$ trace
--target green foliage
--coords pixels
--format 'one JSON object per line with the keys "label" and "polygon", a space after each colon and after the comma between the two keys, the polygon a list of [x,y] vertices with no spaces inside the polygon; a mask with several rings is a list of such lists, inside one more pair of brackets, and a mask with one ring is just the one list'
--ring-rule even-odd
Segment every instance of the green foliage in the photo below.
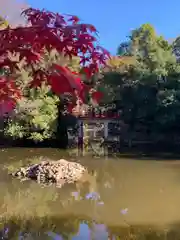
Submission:
{"label": "green foliage", "polygon": [[129,41],[131,51],[131,55],[136,57],[137,61],[137,70],[143,74],[153,74],[159,76],[167,76],[168,74],[168,66],[170,66],[176,63],[176,59],[174,55],[173,57],[172,50],[172,48],[165,39],[164,40],[162,36],[157,36],[155,31],[153,27],[149,24],[144,24],[139,28],[133,31],[130,37],[130,43]]}
{"label": "green foliage", "polygon": [[[178,135],[180,130],[179,126],[180,116],[180,66],[179,62],[180,50],[180,36],[171,45],[163,37],[157,35],[155,29],[149,24],[145,24],[132,31],[127,41],[120,44],[117,55],[108,60],[107,66],[100,71],[100,76],[94,76],[89,83],[96,89],[104,92],[104,98],[100,103],[105,106],[113,102],[116,103],[116,108],[121,111],[121,118],[129,127],[130,132],[134,133],[139,127],[149,134],[155,135],[155,140],[161,135],[169,133]],[[13,76],[16,80],[16,83],[23,93],[24,98],[18,101],[13,118],[9,122],[5,131],[7,135],[16,138],[27,138],[36,141],[42,141],[45,139],[52,138],[56,132],[57,106],[59,99],[53,95],[50,88],[45,84],[36,89],[30,89],[29,85],[33,78],[32,72],[41,69],[45,72],[52,72],[52,64],[56,63],[61,66],[67,66],[73,71],[82,73],[78,57],[70,59],[60,55],[54,50],[50,54],[46,51],[39,64],[27,67],[25,59],[20,61],[18,54],[14,55],[9,53],[9,58],[14,60],[17,64],[19,71],[16,70]],[[3,69],[2,74],[5,74]],[[85,82],[87,80],[82,78]]]}
{"label": "green foliage", "polygon": [[59,103],[59,98],[51,92],[51,87],[47,83],[47,78],[45,78],[43,84],[37,88],[30,88],[34,75],[34,71],[38,71],[40,69],[44,72],[53,72],[52,65],[54,63],[58,64],[61,66],[67,66],[73,70],[78,70],[78,59],[69,60],[63,56],[60,55],[56,50],[52,50],[49,54],[46,50],[39,63],[38,64],[28,65],[26,63],[26,59],[19,60],[19,54],[14,54],[8,53],[9,58],[13,61],[17,62],[18,69],[13,72],[12,77],[16,80],[16,84],[22,93],[23,97],[17,101],[16,107],[14,111],[14,114],[8,122],[5,131],[5,135],[10,137],[14,139],[23,139],[21,138],[31,139],[35,142],[40,142],[46,139],[50,139],[54,138],[57,128],[57,123],[58,111],[57,106]]}
{"label": "green foliage", "polygon": [[67,65],[71,71],[79,73],[81,71],[80,58],[78,57],[72,57],[72,59],[68,59],[67,61]]}
{"label": "green foliage", "polygon": [[15,139],[24,138],[31,139],[36,142],[42,141],[46,139],[53,138],[56,132],[57,124],[56,119],[57,121],[57,115],[58,113],[57,108],[57,104],[59,100],[57,96],[53,95],[49,96],[50,87],[43,85],[35,89],[33,88],[29,90],[29,96],[17,101],[17,105],[15,109],[13,117],[9,121],[7,126],[5,130],[5,134]]}
{"label": "green foliage", "polygon": [[[139,28],[134,30],[126,43],[121,44],[118,50],[119,58],[116,58],[116,61],[111,61],[111,66],[102,73],[103,77],[101,83],[101,88],[103,88],[105,93],[104,102],[116,101],[117,109],[122,111],[121,118],[128,125],[131,133],[136,132],[140,127],[147,134],[155,135],[155,139],[158,140],[158,136],[169,133],[179,135],[180,107],[180,66],[176,59],[173,50],[173,45],[170,45],[162,36],[158,36],[152,26],[148,24],[144,24]],[[134,60],[129,63],[129,59],[134,59]],[[120,65],[117,61],[121,61]]]}

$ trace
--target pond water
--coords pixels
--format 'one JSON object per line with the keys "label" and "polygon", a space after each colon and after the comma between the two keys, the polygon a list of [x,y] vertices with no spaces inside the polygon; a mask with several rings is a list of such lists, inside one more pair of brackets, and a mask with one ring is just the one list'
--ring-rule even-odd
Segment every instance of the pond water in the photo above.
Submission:
{"label": "pond water", "polygon": [[[0,149],[0,156],[1,171],[0,176],[0,187],[1,191],[0,200],[0,230],[5,239],[88,239],[106,240],[121,239],[125,240],[134,239],[140,240],[147,239],[167,239],[176,240],[180,239],[180,161],[163,161],[114,158],[72,157],[56,149],[37,149],[13,148],[11,149]],[[45,156],[55,159],[64,158],[68,160],[77,161],[87,167],[90,173],[82,183],[67,185],[60,189],[52,186],[43,188],[34,182],[30,181],[22,182],[16,179],[12,179],[7,173],[6,167],[9,169],[17,165],[25,165],[29,160],[41,156]]]}

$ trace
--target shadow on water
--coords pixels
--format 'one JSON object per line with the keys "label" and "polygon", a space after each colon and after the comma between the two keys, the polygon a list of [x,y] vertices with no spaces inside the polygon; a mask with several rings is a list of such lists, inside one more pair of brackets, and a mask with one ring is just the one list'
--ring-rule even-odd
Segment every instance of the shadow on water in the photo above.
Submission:
{"label": "shadow on water", "polygon": [[[122,158],[119,160],[111,158],[74,157],[70,157],[67,152],[63,152],[56,149],[29,149],[13,148],[11,149],[1,149],[0,156],[0,187],[1,191],[0,200],[0,213],[1,219],[0,223],[1,235],[5,235],[3,239],[50,239],[97,240],[154,240],[158,239],[175,240],[180,240],[180,168],[180,164],[169,161],[134,160]],[[44,156],[54,159],[64,158],[68,160],[76,160],[88,168],[89,174],[81,182],[74,184],[70,184],[59,189],[54,186],[42,188],[36,183],[32,181],[21,182],[8,175],[8,171],[38,160],[40,156]]]}

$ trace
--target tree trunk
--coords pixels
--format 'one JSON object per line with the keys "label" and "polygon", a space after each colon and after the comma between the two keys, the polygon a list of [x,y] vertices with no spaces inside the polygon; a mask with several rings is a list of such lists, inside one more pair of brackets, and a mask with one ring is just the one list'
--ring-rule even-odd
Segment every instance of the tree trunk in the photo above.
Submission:
{"label": "tree trunk", "polygon": [[66,118],[63,114],[62,111],[63,113],[63,105],[65,104],[60,103],[58,106],[58,117],[57,121],[58,123],[56,136],[58,147],[63,148],[61,149],[66,149],[68,145],[68,136],[67,129]]}

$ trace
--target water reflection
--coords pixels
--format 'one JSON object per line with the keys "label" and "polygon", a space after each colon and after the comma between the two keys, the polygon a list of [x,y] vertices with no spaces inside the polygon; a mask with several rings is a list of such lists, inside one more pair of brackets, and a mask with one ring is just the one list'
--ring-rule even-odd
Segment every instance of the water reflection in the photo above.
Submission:
{"label": "water reflection", "polygon": [[[72,216],[70,215],[63,218],[56,218],[52,217],[44,218],[37,218],[26,220],[26,221],[18,219],[11,219],[1,222],[1,231],[0,235],[1,239],[7,239],[11,240],[15,239],[24,240],[44,240],[48,239],[57,240],[81,240],[85,239],[90,240],[157,240],[180,240],[180,224],[175,224],[165,229],[159,228],[152,226],[145,226],[141,225],[133,226],[105,226],[104,224],[100,224],[96,223],[92,220],[84,217],[76,216]],[[4,226],[4,230],[2,229]]]}
{"label": "water reflection", "polygon": [[34,158],[41,156],[48,156],[54,159],[65,158],[70,160],[67,155],[57,150],[37,149],[11,149],[1,152],[0,167],[1,167],[0,182],[1,193],[0,198],[1,234],[1,239],[35,239],[100,239],[105,240],[122,239],[127,240],[134,239],[138,240],[149,239],[169,239],[176,240],[180,239],[180,230],[179,226],[171,226],[172,223],[180,221],[180,173],[179,168],[170,162],[144,161],[125,159],[103,159],[83,158],[71,159],[77,161],[86,166],[89,170],[89,174],[76,184],[71,184],[58,189],[53,186],[42,188],[33,181],[21,182],[8,176],[7,169],[19,165],[23,165]]}

